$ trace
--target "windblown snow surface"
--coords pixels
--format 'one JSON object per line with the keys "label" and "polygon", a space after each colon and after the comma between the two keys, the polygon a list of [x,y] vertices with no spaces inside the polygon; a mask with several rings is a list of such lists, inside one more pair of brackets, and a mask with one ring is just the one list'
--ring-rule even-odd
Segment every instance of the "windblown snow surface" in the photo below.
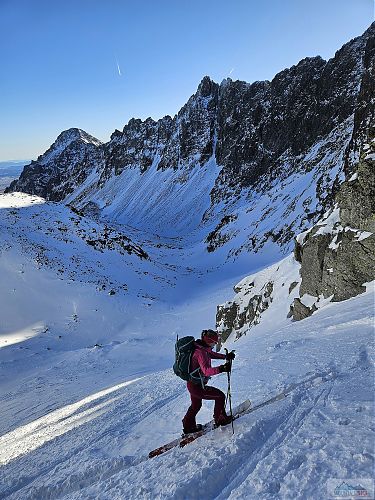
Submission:
{"label": "windblown snow surface", "polygon": [[[291,392],[286,398],[236,420],[234,436],[230,427],[217,429],[184,448],[176,448],[162,456],[148,460],[149,451],[179,436],[189,400],[185,384],[172,373],[175,333],[198,336],[201,328],[214,326],[216,306],[232,297],[232,286],[245,275],[229,280],[226,274],[205,280],[203,265],[189,259],[192,250],[182,250],[179,238],[143,241],[142,248],[150,259],[142,259],[137,252],[141,239],[129,228],[130,254],[118,248],[95,248],[86,241],[106,231],[103,223],[82,219],[62,205],[47,203],[39,198],[18,193],[0,196],[0,279],[0,411],[0,498],[23,499],[67,498],[72,499],[234,499],[335,498],[332,489],[345,481],[370,487],[374,463],[373,374],[374,348],[373,336],[374,284],[368,284],[366,293],[344,302],[327,304],[304,321],[294,322],[286,318],[295,288],[289,295],[289,285],[299,279],[299,267],[291,255],[262,272],[257,278],[266,280],[277,271],[275,298],[260,322],[238,340],[229,339],[225,347],[237,349],[232,376],[233,406],[250,397],[254,405],[284,391]],[[205,422],[212,417],[212,403],[205,402],[197,421]],[[226,374],[215,377],[211,383],[226,392]]]}

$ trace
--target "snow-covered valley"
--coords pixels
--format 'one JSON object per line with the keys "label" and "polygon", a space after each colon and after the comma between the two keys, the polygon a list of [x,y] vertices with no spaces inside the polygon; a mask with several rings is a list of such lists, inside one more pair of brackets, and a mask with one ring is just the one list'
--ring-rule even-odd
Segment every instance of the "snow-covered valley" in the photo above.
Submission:
{"label": "snow-covered valley", "polygon": [[[244,271],[229,279],[214,256],[211,264],[189,257],[200,250],[172,239],[148,237],[140,249],[136,231],[128,227],[126,247],[100,248],[91,244],[93,232],[102,233],[104,223],[82,218],[61,204],[49,203],[38,197],[15,193],[1,196],[1,329],[0,333],[1,427],[1,498],[174,498],[326,498],[330,487],[341,478],[372,478],[373,463],[373,289],[348,301],[327,305],[302,322],[293,322],[285,316],[294,291],[288,292],[290,283],[298,278],[299,265],[290,255],[280,262],[277,287],[284,290],[265,312],[261,323],[253,327],[249,335],[225,343],[237,352],[232,377],[233,404],[250,398],[254,405],[293,387],[289,397],[236,420],[234,437],[230,428],[217,429],[185,448],[172,450],[162,457],[147,459],[149,451],[181,434],[181,420],[190,402],[184,383],[172,373],[175,334],[199,336],[201,328],[214,327],[216,306],[231,297],[233,285],[244,277]],[[200,413],[201,422],[211,419],[212,403],[206,402]],[[211,381],[226,392],[226,376],[222,375]],[[107,232],[117,244],[115,231],[107,226]]]}

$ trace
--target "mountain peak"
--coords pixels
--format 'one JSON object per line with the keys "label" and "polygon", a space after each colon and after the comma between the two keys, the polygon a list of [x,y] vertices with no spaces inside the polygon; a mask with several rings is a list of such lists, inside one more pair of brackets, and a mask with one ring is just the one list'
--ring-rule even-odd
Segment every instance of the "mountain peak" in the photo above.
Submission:
{"label": "mountain peak", "polygon": [[201,95],[203,97],[207,97],[213,94],[218,86],[218,84],[213,81],[208,75],[204,76],[200,83],[198,87],[197,93]]}
{"label": "mountain peak", "polygon": [[102,142],[89,134],[83,130],[78,128],[70,128],[60,133],[55,142],[55,145],[60,145],[62,144],[67,145],[72,142],[78,140],[82,141],[86,143],[92,143],[97,146],[102,144]]}

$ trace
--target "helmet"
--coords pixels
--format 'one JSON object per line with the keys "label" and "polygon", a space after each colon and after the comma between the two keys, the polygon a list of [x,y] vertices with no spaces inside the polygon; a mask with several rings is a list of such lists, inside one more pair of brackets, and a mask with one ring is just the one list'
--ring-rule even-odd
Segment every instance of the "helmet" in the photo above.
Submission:
{"label": "helmet", "polygon": [[207,330],[203,330],[200,338],[208,344],[213,344],[213,343],[217,344],[218,342],[219,341],[217,332],[213,330],[209,329]]}

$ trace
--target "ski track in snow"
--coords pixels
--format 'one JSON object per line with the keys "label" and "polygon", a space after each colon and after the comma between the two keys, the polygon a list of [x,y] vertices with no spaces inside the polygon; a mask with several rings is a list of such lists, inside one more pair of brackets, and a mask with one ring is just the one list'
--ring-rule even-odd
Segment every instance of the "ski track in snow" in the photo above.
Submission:
{"label": "ski track in snow", "polygon": [[[63,408],[41,418],[40,426],[44,427],[44,443],[32,450],[36,437],[34,423],[26,424],[26,429],[15,431],[4,445],[9,453],[26,451],[29,442],[30,451],[20,455],[2,467],[4,480],[1,493],[10,498],[169,498],[173,499],[278,498],[287,498],[292,495],[296,498],[321,498],[326,479],[354,473],[349,467],[357,466],[359,476],[366,469],[368,478],[374,461],[368,434],[373,433],[371,380],[373,351],[365,342],[371,330],[369,315],[372,303],[371,293],[346,302],[351,306],[343,313],[342,304],[334,304],[302,323],[290,326],[289,337],[305,335],[312,323],[317,333],[307,353],[303,343],[289,343],[284,346],[290,356],[305,361],[296,374],[288,377],[283,373],[275,380],[264,380],[263,385],[245,368],[256,352],[267,354],[267,346],[276,345],[281,332],[258,334],[236,342],[240,364],[237,373],[233,374],[233,384],[242,399],[244,392],[258,402],[277,392],[282,384],[287,388],[294,383],[296,387],[288,398],[239,419],[235,424],[236,434],[232,437],[230,428],[215,430],[183,449],[175,449],[163,456],[148,460],[147,453],[155,446],[175,437],[188,402],[183,386],[169,371],[147,376],[97,398],[69,414]],[[319,371],[306,370],[326,331],[332,332],[338,313],[344,315],[336,330],[335,349],[330,353],[322,353]],[[339,328],[350,323],[347,318],[356,314],[354,321],[368,317],[366,332],[360,335],[360,344],[351,352],[350,326]],[[333,377],[321,382],[297,385],[321,373],[334,373]],[[87,419],[69,428],[70,419],[88,411]],[[278,358],[273,360],[278,368],[289,358],[277,348]],[[253,372],[262,375],[262,362],[253,361]],[[58,426],[66,421],[65,433],[55,435]]]}

